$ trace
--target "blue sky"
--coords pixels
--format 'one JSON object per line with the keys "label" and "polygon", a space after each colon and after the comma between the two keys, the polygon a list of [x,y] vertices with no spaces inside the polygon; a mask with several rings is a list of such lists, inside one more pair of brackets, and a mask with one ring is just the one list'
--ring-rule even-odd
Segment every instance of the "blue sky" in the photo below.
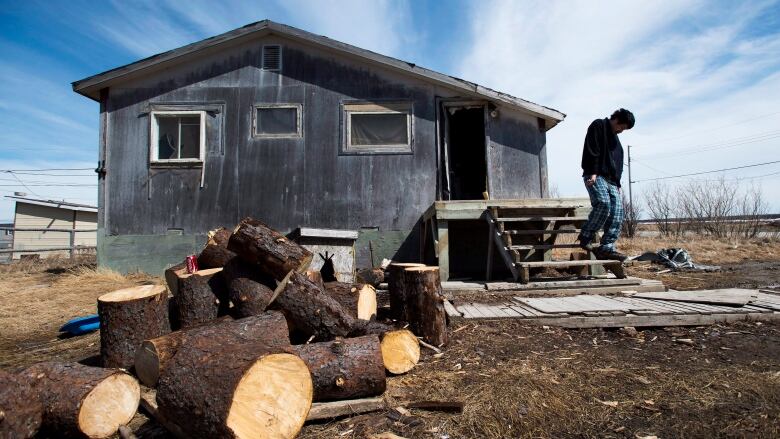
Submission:
{"label": "blue sky", "polygon": [[[561,196],[585,196],[578,174],[582,137],[589,122],[622,106],[633,110],[637,117],[636,128],[621,135],[624,145],[632,144],[634,181],[780,160],[780,0],[744,2],[684,0],[643,2],[542,1],[498,0],[470,1],[221,1],[49,1],[0,2],[0,170],[39,169],[79,169],[21,174],[0,173],[0,196],[22,191],[47,198],[94,204],[96,195],[94,167],[97,159],[98,104],[71,91],[70,82],[170,49],[267,18],[457,76],[560,110],[569,117],[547,134],[550,181]],[[739,187],[760,186],[773,211],[780,211],[780,163],[703,176],[710,180],[721,176]],[[3,197],[0,202],[0,219],[11,219],[14,205]],[[651,181],[634,185],[638,197],[652,186]],[[669,186],[684,185],[687,179],[668,179]]]}

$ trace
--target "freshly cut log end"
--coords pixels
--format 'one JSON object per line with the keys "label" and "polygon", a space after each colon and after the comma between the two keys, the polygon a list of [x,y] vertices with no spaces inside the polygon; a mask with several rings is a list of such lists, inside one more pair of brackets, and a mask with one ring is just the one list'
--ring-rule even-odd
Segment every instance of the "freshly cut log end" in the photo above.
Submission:
{"label": "freshly cut log end", "polygon": [[309,371],[302,359],[290,354],[271,354],[262,358],[252,365],[239,382],[235,390],[232,403],[227,416],[226,425],[238,438],[253,438],[257,437],[278,438],[294,438],[302,427],[310,410],[313,393],[313,386]]}
{"label": "freshly cut log end", "polygon": [[78,417],[78,423],[82,432],[90,438],[103,438],[113,435],[121,426],[130,422],[137,410],[140,398],[140,386],[134,378],[126,374],[117,374],[110,376],[95,386],[82,402]]}
{"label": "freshly cut log end", "polygon": [[134,361],[136,350],[144,340],[158,337],[170,332],[169,308],[167,291],[163,285],[144,285],[115,291],[98,297],[98,311],[100,319],[101,356],[104,367],[113,367],[130,368]]}
{"label": "freshly cut log end", "polygon": [[377,311],[377,303],[376,290],[373,286],[366,284],[356,284],[336,282],[324,283],[325,290],[328,294],[335,299],[354,317],[360,320],[370,320],[376,317]]}
{"label": "freshly cut log end", "polygon": [[25,439],[33,437],[41,426],[42,420],[43,408],[39,399],[25,380],[20,377],[0,370],[0,417],[0,438],[16,438]]}
{"label": "freshly cut log end", "polygon": [[43,427],[61,435],[76,435],[97,438],[109,437],[117,431],[120,426],[128,423],[136,413],[140,399],[140,386],[133,377],[117,369],[106,369],[86,366],[76,363],[51,363],[38,363],[25,370],[22,375],[30,384],[44,406]]}
{"label": "freshly cut log end", "polygon": [[259,221],[251,218],[246,218],[236,228],[230,238],[228,245],[228,249],[234,252],[247,262],[254,264],[278,280],[283,278],[289,271],[294,270],[298,272],[304,272],[309,266],[313,257],[311,252]]}
{"label": "freshly cut log end", "polygon": [[384,365],[388,372],[395,374],[402,374],[408,372],[416,366],[420,358],[420,348],[419,341],[411,331],[404,329],[386,332],[381,341],[381,349]]}
{"label": "freshly cut log end", "polygon": [[252,342],[260,340],[271,346],[290,346],[289,331],[284,315],[279,312],[266,312],[262,314],[238,320],[234,320],[228,317],[224,317],[208,324],[175,332],[150,340],[146,340],[137,351],[135,362],[135,372],[142,383],[149,387],[156,387],[160,376],[169,364],[180,347],[193,337],[206,337],[223,345]]}

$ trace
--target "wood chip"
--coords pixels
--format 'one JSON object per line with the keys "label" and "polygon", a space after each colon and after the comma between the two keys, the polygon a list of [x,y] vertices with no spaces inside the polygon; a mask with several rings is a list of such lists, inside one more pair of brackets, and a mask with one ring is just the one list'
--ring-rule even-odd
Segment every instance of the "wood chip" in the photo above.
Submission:
{"label": "wood chip", "polygon": [[617,407],[619,403],[617,402],[619,401],[605,401],[599,400],[597,399],[598,402],[602,404],[606,405],[610,407]]}
{"label": "wood chip", "polygon": [[373,434],[369,436],[368,435],[368,439],[407,439],[407,438],[400,436],[397,435],[391,432],[381,432],[383,433]]}
{"label": "wood chip", "polygon": [[692,345],[694,344],[694,341],[692,339],[686,338],[676,338],[678,339],[674,339],[674,342],[683,344]]}

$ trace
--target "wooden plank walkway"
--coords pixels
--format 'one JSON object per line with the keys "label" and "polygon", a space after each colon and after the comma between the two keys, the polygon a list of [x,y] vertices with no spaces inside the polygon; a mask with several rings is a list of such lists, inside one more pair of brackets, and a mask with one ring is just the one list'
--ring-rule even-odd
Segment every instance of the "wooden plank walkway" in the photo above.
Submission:
{"label": "wooden plank walkway", "polygon": [[[742,306],[735,306],[726,298],[726,304],[706,303],[699,303],[631,296],[609,296],[585,294],[575,296],[542,298],[517,296],[501,302],[493,303],[461,302],[456,298],[454,303],[448,302],[444,306],[450,317],[460,317],[468,319],[521,319],[530,323],[575,328],[617,327],[630,326],[678,326],[699,325],[746,320],[762,320],[767,321],[780,320],[780,295],[756,291],[750,292],[756,296],[753,301]],[[715,290],[721,302],[725,290]],[[741,296],[745,294],[743,290],[734,292]],[[696,292],[705,295],[708,290]]]}

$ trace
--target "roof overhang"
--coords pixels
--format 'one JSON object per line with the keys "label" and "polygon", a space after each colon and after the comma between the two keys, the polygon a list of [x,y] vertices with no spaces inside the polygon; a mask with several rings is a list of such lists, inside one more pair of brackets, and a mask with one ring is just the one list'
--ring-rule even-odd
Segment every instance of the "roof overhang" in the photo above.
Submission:
{"label": "roof overhang", "polygon": [[98,208],[93,206],[64,202],[53,200],[43,200],[14,196],[6,196],[6,198],[13,199],[18,203],[22,203],[50,207],[58,208],[76,211],[93,212],[97,213]]}
{"label": "roof overhang", "polygon": [[475,83],[437,72],[400,60],[275,22],[264,20],[194,43],[162,53],[95,75],[73,82],[72,86],[74,91],[96,101],[100,100],[100,90],[120,83],[127,80],[152,73],[185,62],[203,54],[218,51],[231,46],[272,34],[313,45],[358,59],[365,62],[417,77],[429,82],[465,93],[466,97],[477,97],[488,100],[498,105],[503,104],[545,120],[545,128],[549,130],[565,118],[565,114],[554,109],[484,87]]}

